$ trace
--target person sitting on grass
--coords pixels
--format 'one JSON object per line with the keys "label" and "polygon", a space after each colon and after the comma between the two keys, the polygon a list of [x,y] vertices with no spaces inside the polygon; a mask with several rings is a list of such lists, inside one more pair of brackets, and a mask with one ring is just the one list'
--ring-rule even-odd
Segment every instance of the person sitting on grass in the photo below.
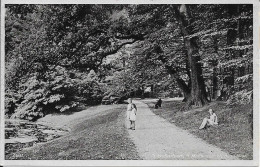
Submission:
{"label": "person sitting on grass", "polygon": [[208,109],[210,110],[208,111],[210,115],[209,120],[208,118],[204,118],[201,125],[200,125],[199,129],[203,129],[204,128],[208,125],[210,126],[210,125],[214,126],[212,125],[218,125],[218,122],[217,117],[215,113],[212,109]]}
{"label": "person sitting on grass", "polygon": [[155,105],[155,109],[158,109],[158,107],[161,107],[162,101],[160,97],[159,99]]}

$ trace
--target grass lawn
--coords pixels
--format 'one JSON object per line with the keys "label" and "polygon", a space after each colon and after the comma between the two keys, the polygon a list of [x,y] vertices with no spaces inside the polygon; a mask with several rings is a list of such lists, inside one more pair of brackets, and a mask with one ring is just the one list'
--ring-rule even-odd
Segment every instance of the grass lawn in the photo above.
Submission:
{"label": "grass lawn", "polygon": [[130,140],[128,135],[127,130],[124,126],[124,111],[126,110],[124,106],[118,108],[105,111],[107,113],[95,117],[91,119],[87,119],[77,124],[71,133],[67,135],[47,143],[30,148],[24,149],[15,153],[6,156],[6,159],[40,160],[97,160],[101,159],[108,160],[117,160],[126,159],[130,160],[135,159],[140,159],[136,150],[134,143]]}
{"label": "grass lawn", "polygon": [[[217,146],[226,152],[236,156],[241,159],[246,160],[253,160],[253,141],[250,134],[250,125],[248,121],[248,115],[253,106],[251,105],[238,105],[234,107],[227,106],[224,102],[214,102],[209,105],[202,108],[192,110],[185,112],[178,111],[183,104],[183,102],[179,101],[170,101],[162,103],[162,108],[154,109],[154,102],[145,102],[155,114],[182,128],[187,130],[198,137],[201,138],[209,143]],[[206,129],[200,130],[198,129],[204,117],[209,117],[208,110],[210,107],[216,112],[219,121],[219,125],[215,127],[210,127]]]}

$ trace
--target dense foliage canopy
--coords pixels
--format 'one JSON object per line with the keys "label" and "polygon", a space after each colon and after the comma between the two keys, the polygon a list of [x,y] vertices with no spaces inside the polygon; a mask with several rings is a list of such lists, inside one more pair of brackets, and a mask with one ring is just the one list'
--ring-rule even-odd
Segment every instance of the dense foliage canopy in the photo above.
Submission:
{"label": "dense foliage canopy", "polygon": [[[24,5],[6,5],[5,28],[5,47],[6,75],[5,79],[6,99],[5,103],[6,113],[15,117],[34,120],[51,112],[63,112],[77,106],[80,102],[91,105],[99,104],[105,95],[114,94],[123,97],[132,96],[144,91],[147,86],[158,89],[157,93],[163,93],[168,96],[175,90],[181,90],[187,102],[185,109],[194,105],[199,106],[206,104],[213,98],[228,100],[230,104],[234,104],[242,99],[246,103],[252,99],[253,22],[253,6],[249,4],[213,5],[118,5]],[[157,97],[162,94],[153,94]]]}

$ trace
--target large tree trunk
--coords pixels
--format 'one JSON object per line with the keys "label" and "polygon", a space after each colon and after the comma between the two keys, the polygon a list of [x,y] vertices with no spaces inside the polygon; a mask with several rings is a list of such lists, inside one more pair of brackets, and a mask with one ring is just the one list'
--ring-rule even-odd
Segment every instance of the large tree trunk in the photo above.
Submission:
{"label": "large tree trunk", "polygon": [[175,8],[175,13],[180,24],[182,34],[184,39],[184,43],[187,50],[187,53],[190,71],[191,88],[191,92],[190,95],[187,100],[185,108],[186,109],[191,107],[191,105],[198,106],[200,107],[208,103],[208,101],[206,93],[204,80],[202,74],[202,66],[200,62],[200,57],[198,51],[197,38],[195,37],[190,37],[188,36],[192,34],[192,27],[190,26],[191,22],[191,16],[189,8],[185,5],[181,5],[179,9]]}

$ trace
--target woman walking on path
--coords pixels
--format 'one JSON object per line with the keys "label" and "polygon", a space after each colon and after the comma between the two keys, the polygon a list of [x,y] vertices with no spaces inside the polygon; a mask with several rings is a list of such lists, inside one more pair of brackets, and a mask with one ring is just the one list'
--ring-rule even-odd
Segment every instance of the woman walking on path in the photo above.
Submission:
{"label": "woman walking on path", "polygon": [[133,101],[132,100],[130,97],[128,100],[129,105],[128,103],[127,110],[127,118],[130,122],[130,127],[129,129],[135,130],[135,126],[136,116],[137,108],[135,104],[131,102]]}

